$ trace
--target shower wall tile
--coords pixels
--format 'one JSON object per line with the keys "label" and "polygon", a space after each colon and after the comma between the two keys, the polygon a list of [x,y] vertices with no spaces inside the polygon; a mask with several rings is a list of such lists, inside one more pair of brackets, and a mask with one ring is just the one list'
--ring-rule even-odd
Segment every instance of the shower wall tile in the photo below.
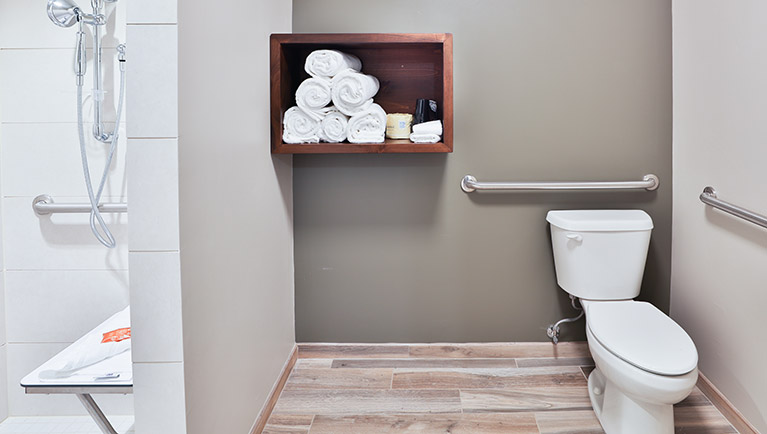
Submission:
{"label": "shower wall tile", "polygon": [[130,25],[128,29],[128,39],[131,52],[129,60],[130,79],[127,84],[128,100],[128,138],[174,138],[178,136],[178,38],[176,25]]}
{"label": "shower wall tile", "polygon": [[131,173],[131,178],[128,185],[131,198],[130,211],[131,220],[130,231],[130,251],[171,251],[179,249],[179,202],[178,179],[178,139],[129,139],[128,163]]}
{"label": "shower wall tile", "polygon": [[184,363],[138,363],[134,363],[134,394],[136,405],[135,429],[137,433],[146,434],[186,434],[186,421],[184,371]]}
{"label": "shower wall tile", "polygon": [[[76,122],[76,90],[74,74],[72,68],[75,49],[35,49],[33,50],[0,50],[0,102],[0,121],[4,123],[15,122]],[[119,72],[115,71],[115,62],[108,61],[115,56],[105,49],[103,71],[105,78],[105,87],[109,89],[119,89]],[[93,118],[92,103],[89,92],[93,78],[92,60],[89,60],[84,89],[84,116],[86,120]],[[115,107],[115,92],[108,92],[105,98],[105,107]],[[105,120],[114,119],[114,109],[106,110]]]}
{"label": "shower wall tile", "polygon": [[127,10],[127,20],[128,24],[164,24],[177,23],[177,0],[130,0]]}
{"label": "shower wall tile", "polygon": [[[57,344],[7,344],[7,382],[9,386],[9,413],[14,416],[48,416],[81,415],[87,414],[80,402],[71,395],[26,395],[20,384],[21,379],[56,354],[68,346],[68,344]],[[129,395],[99,395],[95,398],[102,409],[106,414],[117,415],[129,415],[133,413],[133,397]]]}
{"label": "shower wall tile", "polygon": [[[73,48],[75,43],[75,35],[78,27],[62,28],[54,25],[47,16],[44,1],[38,1],[0,0],[0,47],[17,49],[22,48],[28,49],[49,48]],[[125,31],[127,3],[134,0],[128,0],[106,5],[105,14],[108,18],[107,28],[110,33],[103,37],[103,48],[114,47],[120,42],[125,42]],[[86,0],[77,0],[89,13],[91,9]],[[92,39],[88,30],[86,39],[90,47]]]}
{"label": "shower wall tile", "polygon": [[[0,170],[4,196],[27,197],[34,197],[41,194],[49,194],[56,198],[63,196],[85,196],[87,192],[83,179],[83,172],[80,155],[77,125],[73,123],[25,123],[21,124],[4,124],[0,130]],[[125,168],[126,142],[124,124],[120,130],[120,136],[105,189],[104,195],[120,198],[124,202],[127,189],[127,178]],[[91,170],[91,178],[94,185],[98,185],[109,149],[109,145],[96,141],[91,134],[86,134],[87,149]],[[86,132],[90,132],[92,127],[90,123],[85,125]],[[111,131],[113,125],[107,125]]]}
{"label": "shower wall tile", "polygon": [[[6,308],[7,304],[6,295],[5,276],[6,274],[0,266],[0,345],[5,345],[7,342],[7,333]],[[5,389],[0,386],[0,396]],[[0,249],[2,248],[2,244],[0,244]]]}
{"label": "shower wall tile", "polygon": [[[5,264],[7,270],[126,270],[128,265],[127,256],[127,235],[128,217],[124,214],[114,214],[104,215],[105,220],[114,235],[118,246],[113,249],[106,249],[96,240],[90,230],[87,214],[58,214],[46,216],[36,216],[31,205],[31,198],[6,198],[3,203]],[[88,202],[87,197],[57,197],[58,202]],[[105,201],[117,201],[116,198],[105,198]]]}
{"label": "shower wall tile", "polygon": [[0,345],[0,420],[4,420],[9,416],[8,393],[8,376],[6,375],[7,371],[7,345]]}
{"label": "shower wall tile", "polygon": [[6,274],[7,333],[9,343],[65,343],[77,340],[113,314],[125,308],[129,303],[127,271],[11,271]]}
{"label": "shower wall tile", "polygon": [[131,321],[133,342],[132,352],[134,362],[182,362],[183,357],[182,310],[180,272],[180,257],[178,252],[130,252],[131,281],[130,302],[132,309]]}

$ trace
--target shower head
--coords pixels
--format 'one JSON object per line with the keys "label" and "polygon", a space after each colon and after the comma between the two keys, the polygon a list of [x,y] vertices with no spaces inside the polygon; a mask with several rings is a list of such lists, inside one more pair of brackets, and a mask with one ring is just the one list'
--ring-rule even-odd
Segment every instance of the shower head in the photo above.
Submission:
{"label": "shower head", "polygon": [[54,24],[61,27],[70,27],[80,21],[94,25],[104,25],[106,20],[104,16],[100,14],[94,15],[85,13],[75,4],[73,0],[48,0],[47,11],[49,17]]}
{"label": "shower head", "polygon": [[78,6],[71,0],[48,0],[47,11],[49,17],[57,26],[64,27],[70,27],[76,23],[79,20],[81,12]]}

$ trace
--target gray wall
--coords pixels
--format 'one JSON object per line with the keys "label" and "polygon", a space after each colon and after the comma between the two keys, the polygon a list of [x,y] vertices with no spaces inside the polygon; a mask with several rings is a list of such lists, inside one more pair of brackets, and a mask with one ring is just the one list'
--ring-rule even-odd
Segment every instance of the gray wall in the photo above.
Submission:
{"label": "gray wall", "polygon": [[[368,2],[353,0],[294,0],[293,32],[450,32],[454,34],[455,153],[447,155],[307,155],[294,158],[296,315],[297,341],[365,342],[464,341],[544,341],[546,325],[570,313],[567,296],[556,284],[545,213],[552,208],[640,208],[649,212],[656,223],[641,297],[669,310],[671,195],[671,0],[576,1],[530,0],[435,0]],[[658,192],[466,194],[459,189],[459,180],[468,172],[483,180],[630,180],[652,172],[662,179]],[[565,339],[584,339],[582,322],[568,329]]]}
{"label": "gray wall", "polygon": [[293,290],[292,178],[290,156],[272,156],[270,152],[269,99],[269,33],[290,32],[292,3],[266,0],[226,0],[217,2],[216,6],[235,13],[211,13],[197,2],[179,2],[179,165],[181,257],[185,380],[187,427],[188,434],[249,433],[295,344]]}

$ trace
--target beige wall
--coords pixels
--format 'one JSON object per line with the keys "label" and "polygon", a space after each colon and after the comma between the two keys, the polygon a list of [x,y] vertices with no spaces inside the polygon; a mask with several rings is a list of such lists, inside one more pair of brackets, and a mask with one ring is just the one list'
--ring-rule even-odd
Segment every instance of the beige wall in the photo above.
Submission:
{"label": "beige wall", "polygon": [[763,1],[724,2],[711,0],[674,0],[674,146],[673,153],[674,175],[673,258],[671,314],[690,334],[698,347],[701,370],[759,430],[767,433],[767,348],[764,344],[763,321],[767,298],[765,265],[767,261],[767,233],[764,229],[714,210],[699,201],[698,196],[706,185],[715,187],[722,199],[767,215],[767,183],[765,177],[767,130],[767,55],[767,28],[764,24],[767,6]]}
{"label": "beige wall", "polygon": [[[642,208],[652,215],[655,225],[642,296],[667,311],[669,298],[671,198],[671,0],[482,1],[436,0],[369,2],[350,0],[294,0],[293,29],[297,32],[450,32],[454,33],[455,153],[448,155],[399,155],[295,156],[294,163],[297,340],[302,341],[544,341],[546,326],[570,312],[567,296],[557,288],[545,213],[557,208]],[[465,194],[459,188],[459,180],[469,172],[483,180],[632,180],[650,172],[659,175],[662,187],[656,192],[601,193]],[[566,330],[566,337],[584,339],[582,321]]]}
{"label": "beige wall", "polygon": [[269,33],[291,31],[291,6],[289,1],[228,0],[216,2],[214,9],[203,7],[197,2],[179,2],[179,154],[181,253],[187,430],[190,434],[229,433],[248,433],[294,346],[293,261],[291,160],[290,156],[272,157],[269,144]]}

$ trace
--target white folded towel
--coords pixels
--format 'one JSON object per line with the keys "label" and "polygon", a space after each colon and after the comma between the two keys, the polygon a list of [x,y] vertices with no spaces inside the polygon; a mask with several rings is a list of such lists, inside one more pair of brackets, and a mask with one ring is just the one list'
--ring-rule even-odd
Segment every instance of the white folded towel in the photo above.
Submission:
{"label": "white folded towel", "polygon": [[307,57],[305,64],[305,69],[307,73],[314,77],[332,78],[343,70],[350,69],[357,71],[361,71],[362,65],[360,59],[355,56],[335,50],[317,50],[310,53]]}
{"label": "white folded towel", "polygon": [[319,142],[318,132],[320,127],[320,121],[316,118],[308,114],[299,107],[294,106],[286,111],[283,118],[283,141],[290,144],[305,143],[315,143]]}
{"label": "white folded towel", "polygon": [[412,125],[412,133],[419,134],[435,134],[441,136],[443,132],[442,123],[440,120],[425,122],[418,124]]}
{"label": "white folded towel", "polygon": [[436,134],[428,133],[411,133],[410,140],[415,143],[438,143],[441,139],[440,135]]}
{"label": "white folded towel", "polygon": [[130,332],[130,308],[126,307],[123,311],[117,313],[93,330],[75,342],[59,355],[65,356],[55,358],[49,369],[44,370],[39,373],[40,380],[64,378],[74,375],[79,370],[123,353],[131,349]]}
{"label": "white folded towel", "polygon": [[386,127],[387,116],[385,111],[377,104],[373,103],[364,111],[351,117],[349,121],[349,127],[348,140],[352,143],[380,143],[384,142]]}
{"label": "white folded towel", "polygon": [[379,89],[379,83],[378,78],[350,70],[346,70],[336,75],[332,80],[332,101],[336,108],[346,115],[351,116],[364,112],[373,102],[373,98]]}
{"label": "white folded towel", "polygon": [[343,142],[348,137],[348,117],[333,107],[331,107],[329,111],[325,115],[320,124],[319,136],[322,141],[334,143]]}
{"label": "white folded towel", "polygon": [[323,117],[323,113],[318,113],[317,111],[327,106],[331,101],[331,84],[329,80],[321,78],[310,78],[303,81],[299,86],[295,95],[297,106],[302,109],[311,116],[319,120]]}

